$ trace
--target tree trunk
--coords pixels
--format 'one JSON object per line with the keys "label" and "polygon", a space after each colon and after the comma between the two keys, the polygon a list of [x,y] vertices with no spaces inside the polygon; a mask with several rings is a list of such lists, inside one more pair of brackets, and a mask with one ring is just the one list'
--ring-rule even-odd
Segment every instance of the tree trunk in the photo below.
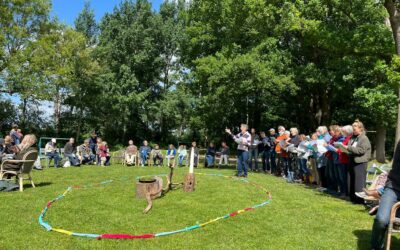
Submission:
{"label": "tree trunk", "polygon": [[385,158],[385,150],[386,132],[386,128],[382,127],[378,127],[377,130],[375,141],[376,150],[376,160],[380,163],[384,163],[386,159]]}
{"label": "tree trunk", "polygon": [[54,101],[54,117],[55,121],[56,133],[57,137],[58,137],[61,131],[60,125],[61,113],[61,96],[59,88],[57,87],[56,95]]}
{"label": "tree trunk", "polygon": [[[389,15],[389,19],[392,31],[393,36],[395,43],[396,55],[400,55],[400,16],[399,9],[396,8],[396,1],[392,0],[385,0],[384,5]],[[398,102],[398,114],[396,128],[396,130],[395,147],[400,138],[400,102]],[[400,99],[400,87],[398,90],[398,95]]]}
{"label": "tree trunk", "polygon": [[22,103],[22,113],[21,122],[20,126],[24,128],[26,124],[26,118],[27,110],[28,98],[23,98]]}

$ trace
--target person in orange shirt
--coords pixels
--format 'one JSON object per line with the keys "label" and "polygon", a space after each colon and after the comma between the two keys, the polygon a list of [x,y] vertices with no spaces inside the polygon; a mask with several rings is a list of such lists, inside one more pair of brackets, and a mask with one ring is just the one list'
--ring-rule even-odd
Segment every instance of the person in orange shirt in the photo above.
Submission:
{"label": "person in orange shirt", "polygon": [[277,168],[276,175],[278,175],[279,176],[282,172],[283,166],[283,158],[287,158],[288,157],[288,153],[284,150],[283,146],[286,144],[286,140],[288,139],[287,135],[285,133],[286,130],[285,129],[283,126],[279,126],[278,129],[278,134],[277,139],[276,137],[274,141],[276,145],[275,150],[275,151],[277,155]]}

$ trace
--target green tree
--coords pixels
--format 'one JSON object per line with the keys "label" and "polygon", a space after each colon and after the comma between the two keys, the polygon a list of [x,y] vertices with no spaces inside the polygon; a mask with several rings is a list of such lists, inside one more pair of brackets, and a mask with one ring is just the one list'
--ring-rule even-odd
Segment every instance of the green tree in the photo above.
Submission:
{"label": "green tree", "polygon": [[88,0],[85,4],[83,9],[79,14],[77,18],[74,23],[75,25],[75,30],[84,34],[87,40],[87,42],[88,46],[92,46],[97,43],[98,37],[99,28],[97,23],[96,23],[94,10],[90,8],[90,3]]}
{"label": "green tree", "polygon": [[[158,19],[153,11],[150,3],[145,0],[139,0],[135,2],[125,0],[110,14],[106,14],[100,24],[101,34],[99,38],[99,44],[96,49],[96,53],[105,70],[101,77],[103,82],[101,102],[104,106],[104,110],[98,114],[102,120],[103,130],[107,133],[113,131],[115,138],[121,138],[124,142],[129,135],[141,138],[153,136],[152,128],[157,126],[157,121],[152,120],[150,106],[160,97],[161,86],[159,82],[161,71],[162,59],[160,55],[160,48],[158,40],[161,35]],[[114,119],[109,119],[111,114]]]}
{"label": "green tree", "polygon": [[18,56],[22,52],[29,42],[39,38],[42,33],[46,30],[46,24],[49,18],[50,4],[49,0],[1,0],[0,5],[0,82],[2,89],[6,89],[15,92],[19,92],[19,88],[23,87],[24,82],[9,82],[8,79],[9,74],[7,70],[13,58]]}
{"label": "green tree", "polygon": [[62,129],[61,124],[61,119],[63,103],[67,98],[75,93],[73,90],[78,88],[77,78],[84,79],[76,72],[83,72],[90,66],[87,66],[91,60],[87,51],[85,38],[82,34],[71,29],[56,24],[53,29],[39,39],[31,43],[27,48],[26,52],[29,56],[29,69],[35,73],[34,75],[38,77],[40,84],[39,98],[43,100],[48,100],[54,102],[54,123],[57,134],[60,134]]}

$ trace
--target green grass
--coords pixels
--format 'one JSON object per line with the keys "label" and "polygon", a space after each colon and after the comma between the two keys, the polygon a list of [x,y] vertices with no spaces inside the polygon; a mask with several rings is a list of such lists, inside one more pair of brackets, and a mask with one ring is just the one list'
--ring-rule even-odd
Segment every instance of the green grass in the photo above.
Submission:
{"label": "green grass", "polygon": [[[192,232],[145,240],[101,240],[72,237],[54,232],[47,232],[38,223],[38,216],[47,202],[65,191],[68,186],[100,182],[106,180],[121,180],[122,176],[128,179],[124,181],[115,181],[107,185],[85,189],[74,190],[63,199],[52,206],[45,219],[54,227],[85,233],[127,233],[131,234],[154,233],[180,229],[200,222],[204,222],[237,210],[260,203],[266,199],[262,191],[248,184],[224,178],[197,175],[196,191],[192,193],[184,193],[181,189],[170,192],[164,197],[154,201],[153,209],[146,216],[142,212],[147,202],[135,198],[135,178],[142,175],[168,173],[168,168],[130,168],[117,165],[105,168],[93,166],[86,166],[78,168],[56,169],[52,168],[32,173],[37,186],[34,190],[26,183],[24,192],[0,193],[0,209],[2,215],[0,221],[0,249],[165,249],[348,249],[368,249],[373,219],[362,207],[318,192],[303,185],[286,183],[283,179],[261,174],[250,174],[249,180],[262,185],[272,192],[273,200],[271,204],[226,220],[223,220]],[[202,173],[221,173],[225,175],[233,175],[233,170],[197,169]],[[182,181],[188,168],[176,170],[175,182]],[[393,249],[400,249],[400,240],[394,239]]]}

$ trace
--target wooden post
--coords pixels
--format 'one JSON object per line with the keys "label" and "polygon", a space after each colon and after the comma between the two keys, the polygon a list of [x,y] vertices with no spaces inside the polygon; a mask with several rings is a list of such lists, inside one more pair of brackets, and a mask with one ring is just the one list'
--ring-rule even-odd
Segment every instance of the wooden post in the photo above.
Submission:
{"label": "wooden post", "polygon": [[184,183],[184,189],[183,187],[184,192],[193,192],[195,188],[195,183],[194,166],[194,149],[192,146],[191,153],[190,162],[189,173],[186,175]]}
{"label": "wooden post", "polygon": [[184,192],[193,192],[195,189],[195,177],[194,173],[188,173],[185,178],[184,187]]}

